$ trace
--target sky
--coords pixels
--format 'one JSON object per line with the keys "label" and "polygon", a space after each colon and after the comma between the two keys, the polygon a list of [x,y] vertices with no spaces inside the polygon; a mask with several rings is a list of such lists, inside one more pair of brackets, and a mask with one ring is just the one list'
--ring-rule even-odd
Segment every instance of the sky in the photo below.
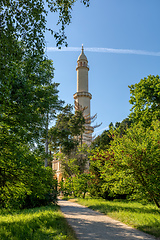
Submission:
{"label": "sky", "polygon": [[[111,122],[115,123],[120,122],[130,114],[130,110],[132,106],[129,102],[130,94],[129,86],[138,82],[149,75],[160,75],[160,20],[159,16],[160,6],[160,0],[90,0],[90,5],[87,9],[79,0],[73,7],[71,24],[67,26],[66,30],[68,47],[57,50],[55,41],[50,33],[46,33],[46,39],[47,47],[46,51],[48,58],[53,60],[55,71],[54,81],[61,84],[58,87],[60,99],[64,100],[66,104],[74,104],[73,94],[76,93],[77,77],[76,67],[78,57],[81,52],[81,47],[83,43],[85,55],[87,56],[88,62],[90,68],[89,73],[89,91],[92,95],[91,106],[91,115],[97,114],[97,118],[93,125],[103,122],[100,127],[95,129],[95,134],[99,135],[107,128]],[[47,18],[47,26],[57,31],[58,26],[56,26],[57,16],[55,13],[50,13]]]}

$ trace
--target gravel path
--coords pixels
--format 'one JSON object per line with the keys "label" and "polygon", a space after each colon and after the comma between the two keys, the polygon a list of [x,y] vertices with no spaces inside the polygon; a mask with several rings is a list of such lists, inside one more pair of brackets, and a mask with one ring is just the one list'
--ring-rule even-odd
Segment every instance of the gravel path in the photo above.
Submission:
{"label": "gravel path", "polygon": [[72,227],[76,233],[79,240],[143,240],[152,240],[157,239],[138,230],[134,229],[130,227],[103,214],[94,211],[88,208],[73,202],[63,200],[59,200],[58,203],[61,209],[68,222]]}

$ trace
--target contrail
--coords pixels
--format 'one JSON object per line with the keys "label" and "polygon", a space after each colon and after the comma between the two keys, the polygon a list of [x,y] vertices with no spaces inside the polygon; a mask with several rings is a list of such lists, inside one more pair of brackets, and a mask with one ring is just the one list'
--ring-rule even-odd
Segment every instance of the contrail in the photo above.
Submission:
{"label": "contrail", "polygon": [[[87,48],[86,46],[85,51],[92,52],[103,53],[107,53],[124,54],[132,54],[141,55],[156,56],[160,56],[160,52],[156,52],[141,50],[125,49],[121,49],[105,48],[97,48],[95,47],[91,48]],[[81,51],[81,48],[79,47],[63,47],[60,49],[59,49],[55,47],[47,47],[47,51],[50,52],[74,52]]]}

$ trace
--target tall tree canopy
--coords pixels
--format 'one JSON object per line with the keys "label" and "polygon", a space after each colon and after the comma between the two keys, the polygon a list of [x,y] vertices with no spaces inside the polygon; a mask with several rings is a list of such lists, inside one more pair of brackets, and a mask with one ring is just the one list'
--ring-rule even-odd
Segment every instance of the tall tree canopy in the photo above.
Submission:
{"label": "tall tree canopy", "polygon": [[[0,204],[4,206],[10,201],[20,199],[25,202],[28,195],[35,202],[41,198],[44,200],[46,194],[51,190],[53,178],[51,169],[44,169],[42,159],[40,158],[43,154],[34,149],[34,145],[30,143],[40,142],[42,136],[49,137],[47,132],[49,120],[55,117],[56,111],[61,108],[62,102],[58,98],[58,84],[52,82],[54,72],[52,61],[48,60],[44,53],[45,45],[46,17],[49,11],[54,12],[58,12],[59,18],[58,22],[59,26],[59,32],[56,32],[52,29],[48,29],[53,35],[56,40],[56,44],[60,47],[63,44],[67,45],[65,33],[65,27],[71,22],[71,11],[76,0],[0,0],[0,56],[1,60],[0,65],[0,155]],[[89,5],[89,0],[82,0],[85,5]],[[34,176],[40,181],[36,182]],[[38,190],[38,184],[40,187],[40,193]],[[47,178],[51,180],[46,182]]]}
{"label": "tall tree canopy", "polygon": [[137,84],[129,86],[131,95],[130,100],[129,102],[133,105],[131,109],[131,111],[130,118],[136,123],[140,121],[142,121],[146,127],[150,125],[152,120],[156,119],[160,119],[160,78],[157,74],[157,76],[149,75],[147,78],[141,79],[141,81]]}
{"label": "tall tree canopy", "polygon": [[45,59],[47,58],[42,59],[38,56],[33,59],[28,56],[25,58],[23,57],[20,61],[12,63],[12,70],[11,81],[10,76],[6,76],[6,81],[10,80],[11,83],[8,90],[2,80],[0,91],[1,95],[0,97],[1,101],[0,112],[1,112],[0,119],[2,123],[10,129],[10,132],[13,132],[29,141],[35,141],[39,138],[43,131],[46,124],[46,113],[50,113],[52,115],[52,119],[55,116],[56,110],[60,109],[62,102],[58,98],[58,89],[57,91],[58,84],[52,82],[54,68],[53,67],[52,61]]}

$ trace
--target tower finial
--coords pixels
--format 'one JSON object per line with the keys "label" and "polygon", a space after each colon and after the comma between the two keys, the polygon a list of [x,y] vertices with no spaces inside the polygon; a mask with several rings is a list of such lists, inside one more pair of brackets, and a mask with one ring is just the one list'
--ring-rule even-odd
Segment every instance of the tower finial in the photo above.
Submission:
{"label": "tower finial", "polygon": [[82,45],[82,53],[84,51],[83,44]]}

